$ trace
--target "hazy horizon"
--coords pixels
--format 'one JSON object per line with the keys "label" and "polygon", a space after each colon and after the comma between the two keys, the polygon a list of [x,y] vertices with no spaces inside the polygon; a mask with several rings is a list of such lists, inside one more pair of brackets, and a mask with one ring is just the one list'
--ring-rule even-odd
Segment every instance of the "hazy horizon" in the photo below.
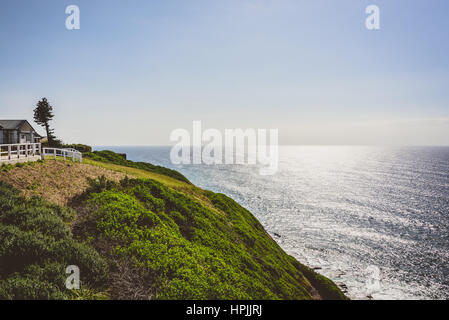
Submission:
{"label": "hazy horizon", "polygon": [[[449,147],[449,145],[410,145],[376,144],[378,145],[372,144],[358,144],[360,145],[354,144],[279,144],[280,147],[368,147],[391,148],[423,148],[427,147],[431,148],[433,147],[437,148],[440,147],[444,148]],[[119,145],[109,145],[100,144],[96,145],[90,145],[91,147],[96,148],[119,147],[137,147],[135,148],[144,147],[167,147],[171,148],[174,144],[161,144],[143,145],[145,144],[139,145],[131,144],[125,145],[127,144]]]}
{"label": "hazy horizon", "polygon": [[[428,2],[393,1],[338,1],[261,0],[185,1],[175,0],[166,2],[137,0],[133,2],[75,0],[71,1],[3,0],[0,12],[0,68],[2,75],[0,82],[0,119],[33,119],[33,107],[44,96],[55,108],[55,118],[52,124],[58,137],[66,142],[110,146],[130,145],[151,146],[171,145],[169,135],[174,129],[183,128],[192,132],[192,120],[202,120],[204,128],[215,128],[221,131],[227,128],[278,129],[280,145],[342,145],[449,146],[449,91],[447,87],[449,76],[449,21],[447,17],[449,2],[442,0]],[[370,31],[365,28],[365,9],[370,3],[380,7],[380,30]],[[81,30],[66,30],[67,5],[78,5],[80,10]],[[40,133],[44,130],[33,123]]]}

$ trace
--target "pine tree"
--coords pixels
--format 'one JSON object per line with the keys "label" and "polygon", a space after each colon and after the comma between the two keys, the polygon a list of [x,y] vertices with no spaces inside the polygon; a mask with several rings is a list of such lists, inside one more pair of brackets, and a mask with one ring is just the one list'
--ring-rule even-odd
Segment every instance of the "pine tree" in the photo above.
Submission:
{"label": "pine tree", "polygon": [[48,144],[51,147],[58,147],[61,143],[61,141],[57,139],[54,134],[54,130],[50,128],[49,122],[53,119],[54,115],[53,112],[53,108],[48,102],[46,98],[44,98],[38,102],[34,111],[34,121],[45,128],[47,134]]}

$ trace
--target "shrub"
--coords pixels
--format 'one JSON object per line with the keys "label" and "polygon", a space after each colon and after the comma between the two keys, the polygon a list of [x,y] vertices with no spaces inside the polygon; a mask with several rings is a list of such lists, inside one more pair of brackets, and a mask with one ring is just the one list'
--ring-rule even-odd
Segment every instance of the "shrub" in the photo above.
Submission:
{"label": "shrub", "polygon": [[64,148],[72,148],[77,150],[82,153],[88,153],[92,152],[92,147],[84,144],[67,144],[62,146]]}
{"label": "shrub", "polygon": [[24,278],[19,276],[15,276],[9,278],[5,280],[0,280],[0,299],[5,300],[11,300],[15,299],[20,300],[29,300],[33,299],[40,300],[56,300],[65,299],[66,297],[60,289],[50,282],[44,281],[38,279],[28,278]]}
{"label": "shrub", "polygon": [[58,239],[66,238],[71,236],[70,228],[67,223],[65,223],[63,219],[55,214],[51,209],[39,207],[35,208],[23,208],[17,207],[12,210],[8,211],[3,214],[2,221],[4,224],[13,225],[20,228],[24,231],[37,231],[45,235],[48,235]]}
{"label": "shrub", "polygon": [[257,220],[246,210],[225,196],[210,192],[206,194],[219,212],[206,207],[197,201],[181,193],[175,191],[153,180],[135,179],[123,179],[120,184],[102,184],[102,188],[91,188],[86,203],[86,219],[83,223],[95,226],[94,243],[105,241],[110,245],[100,245],[111,249],[104,252],[140,270],[141,280],[146,282],[148,295],[158,299],[311,299],[311,287],[308,280],[290,258],[268,235]]}
{"label": "shrub", "polygon": [[83,283],[90,288],[99,288],[103,286],[108,275],[108,265],[105,259],[100,256],[97,251],[88,245],[77,241],[73,239],[69,224],[74,215],[73,211],[47,202],[37,197],[27,200],[19,195],[17,190],[4,183],[0,182],[0,299],[60,299],[72,297],[72,293],[65,288],[63,280],[67,277],[64,269],[69,265],[76,265],[81,269]]}
{"label": "shrub", "polygon": [[14,168],[14,166],[10,164],[7,164],[3,163],[0,168],[1,173],[2,172],[6,172]]}

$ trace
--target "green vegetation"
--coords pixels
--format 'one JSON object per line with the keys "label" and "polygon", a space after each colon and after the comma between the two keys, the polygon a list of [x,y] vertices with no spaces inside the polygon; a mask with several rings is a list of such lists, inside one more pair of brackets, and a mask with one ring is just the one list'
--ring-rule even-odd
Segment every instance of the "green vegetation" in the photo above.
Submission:
{"label": "green vegetation", "polygon": [[84,144],[65,144],[61,147],[64,148],[72,148],[78,150],[79,152],[84,153],[92,152],[92,147]]}
{"label": "green vegetation", "polygon": [[11,170],[15,168],[22,168],[28,166],[33,166],[37,164],[43,163],[43,160],[39,160],[37,161],[20,162],[18,163],[12,164],[8,164],[2,163],[0,166],[0,172],[6,172]]}
{"label": "green vegetation", "polygon": [[[209,197],[218,210],[211,210],[198,202],[153,180],[135,179],[124,179],[119,184],[101,179],[91,182],[91,188],[85,193],[87,214],[79,227],[93,239],[92,243],[107,243],[113,256],[124,261],[129,261],[141,271],[141,276],[153,298],[161,299],[312,299],[310,282],[301,271],[302,266],[289,256],[271,239],[257,220],[246,210],[225,195],[208,192]],[[345,298],[330,280],[325,286],[336,292],[331,298]],[[311,281],[318,283],[314,274]]]}
{"label": "green vegetation", "polygon": [[68,265],[77,265],[84,271],[83,280],[86,287],[101,289],[108,273],[108,266],[106,262],[92,247],[74,240],[68,223],[74,216],[74,211],[62,208],[35,197],[29,200],[23,198],[10,186],[0,182],[0,299],[64,299],[71,298],[73,294],[65,288],[66,275],[65,270]]}
{"label": "green vegetation", "polygon": [[[73,200],[74,209],[62,208],[36,197],[26,200],[8,185],[0,183],[0,299],[243,299],[347,299],[333,282],[301,264],[282,250],[250,212],[226,196],[197,188],[176,171],[141,163],[133,163],[110,151],[88,153],[84,166],[92,164],[135,175],[133,179],[126,178],[118,182],[110,181],[103,177],[89,179],[89,188]],[[76,264],[81,270],[82,290],[72,291],[65,289],[65,267]]]}
{"label": "green vegetation", "polygon": [[7,164],[3,163],[4,164],[1,164],[0,168],[0,172],[6,172],[14,168],[15,166],[11,164]]}
{"label": "green vegetation", "polygon": [[134,162],[126,159],[122,156],[118,154],[111,151],[106,150],[102,151],[87,152],[83,156],[99,162],[114,164],[122,166],[144,170],[150,172],[161,174],[190,184],[189,180],[179,172],[160,166],[153,165],[149,163],[141,162]]}

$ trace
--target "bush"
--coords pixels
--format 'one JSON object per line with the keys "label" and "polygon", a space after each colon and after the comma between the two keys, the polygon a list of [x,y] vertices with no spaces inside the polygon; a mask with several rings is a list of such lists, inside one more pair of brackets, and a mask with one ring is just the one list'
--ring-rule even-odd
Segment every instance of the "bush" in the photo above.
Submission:
{"label": "bush", "polygon": [[15,207],[14,209],[4,213],[2,219],[3,224],[9,225],[13,225],[20,228],[24,231],[37,231],[45,235],[51,236],[57,239],[67,238],[71,236],[70,226],[59,216],[55,215],[51,209],[38,207],[39,208],[25,208]]}
{"label": "bush", "polygon": [[41,279],[25,278],[19,276],[15,276],[4,280],[0,280],[0,299],[5,300],[51,300],[59,300],[67,298],[60,289],[50,282],[39,280]]}
{"label": "bush", "polygon": [[92,152],[92,147],[87,145],[81,144],[68,144],[61,146],[64,148],[72,148],[77,150],[82,153],[88,153]]}
{"label": "bush", "polygon": [[14,166],[10,164],[7,164],[3,163],[0,167],[0,171],[2,172],[6,172],[14,168]]}
{"label": "bush", "polygon": [[72,293],[66,289],[64,283],[66,278],[65,269],[68,265],[77,265],[81,271],[83,284],[91,288],[101,288],[104,284],[108,275],[108,265],[105,259],[100,256],[97,251],[88,245],[74,240],[68,223],[73,219],[74,214],[72,210],[66,209],[50,203],[36,197],[27,200],[20,196],[17,191],[7,184],[0,182],[0,299],[60,299],[73,297]]}

